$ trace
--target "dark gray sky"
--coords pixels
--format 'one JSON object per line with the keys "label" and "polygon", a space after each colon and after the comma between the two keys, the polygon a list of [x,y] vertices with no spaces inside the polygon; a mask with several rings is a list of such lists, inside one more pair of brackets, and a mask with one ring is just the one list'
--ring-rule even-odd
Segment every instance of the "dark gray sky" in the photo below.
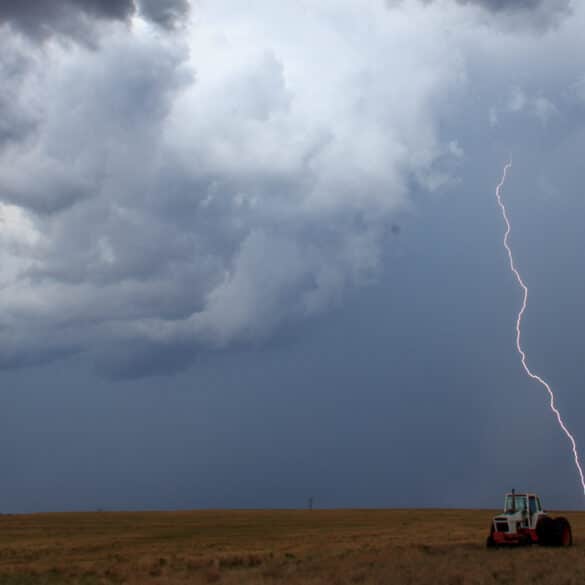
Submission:
{"label": "dark gray sky", "polygon": [[564,419],[585,451],[582,338],[585,316],[583,153],[585,146],[585,7],[567,2],[383,2],[282,2],[255,1],[245,9],[230,1],[199,2],[190,12],[186,2],[70,2],[0,4],[0,434],[0,511],[142,508],[303,506],[310,495],[321,506],[499,506],[503,492],[513,487],[538,491],[550,507],[581,507],[584,501],[568,443],[548,409],[545,390],[524,376],[514,346],[514,321],[521,297],[502,250],[503,225],[493,194],[510,151],[515,161],[504,192],[513,226],[511,242],[531,294],[523,335],[531,367],[553,384]]}

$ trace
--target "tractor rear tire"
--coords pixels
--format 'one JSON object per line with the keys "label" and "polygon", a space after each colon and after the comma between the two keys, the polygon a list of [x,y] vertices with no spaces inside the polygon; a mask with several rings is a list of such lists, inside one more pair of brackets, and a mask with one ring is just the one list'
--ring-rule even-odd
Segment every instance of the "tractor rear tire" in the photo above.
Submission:
{"label": "tractor rear tire", "polygon": [[542,516],[539,520],[536,527],[536,531],[538,539],[538,544],[542,546],[554,546],[555,536],[555,523],[552,518],[546,516]]}
{"label": "tractor rear tire", "polygon": [[571,527],[567,519],[563,517],[559,517],[553,520],[553,546],[561,547],[570,546],[573,544],[572,537],[572,532]]}

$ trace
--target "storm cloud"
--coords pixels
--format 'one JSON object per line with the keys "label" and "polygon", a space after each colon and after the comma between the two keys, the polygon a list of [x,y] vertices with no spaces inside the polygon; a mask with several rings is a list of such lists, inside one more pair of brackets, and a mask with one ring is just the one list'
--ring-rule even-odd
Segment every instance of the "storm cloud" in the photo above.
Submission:
{"label": "storm cloud", "polygon": [[[287,36],[279,14],[271,14],[275,30],[265,43],[218,43],[219,34],[229,35],[239,18],[210,9],[210,26],[190,41],[160,37],[138,27],[131,35],[111,30],[97,52],[80,47],[52,47],[27,66],[19,82],[19,101],[36,123],[35,130],[9,142],[0,155],[1,212],[10,230],[2,231],[0,340],[5,363],[56,352],[91,352],[102,365],[116,362],[122,346],[131,363],[138,363],[132,354],[149,355],[151,345],[173,353],[180,347],[209,349],[264,339],[284,324],[307,318],[341,302],[345,291],[375,279],[381,267],[380,244],[389,227],[385,220],[405,205],[410,184],[432,189],[446,180],[434,163],[452,154],[437,138],[431,104],[457,81],[457,70],[425,63],[435,48],[428,43],[407,60],[391,58],[383,64],[406,80],[399,99],[391,82],[380,83],[382,68],[372,57],[381,53],[388,34],[404,24],[387,18],[376,45],[362,57],[324,22],[312,35],[314,44],[327,34],[334,35],[312,67],[295,68],[288,52],[295,35]],[[328,67],[331,49],[345,60],[337,68]],[[315,74],[324,77],[321,85],[314,84]],[[203,62],[197,55],[213,55]]]}
{"label": "storm cloud", "polygon": [[[254,12],[228,3],[201,4],[196,33],[188,27],[172,35],[157,34],[157,25],[174,26],[186,18],[187,3],[142,3],[142,14],[131,28],[103,28],[99,49],[54,43],[36,52],[14,32],[5,35],[0,63],[3,107],[0,122],[0,348],[3,367],[46,361],[74,353],[87,354],[104,372],[134,376],[168,371],[189,364],[199,352],[264,342],[277,332],[341,305],[349,293],[378,279],[384,265],[383,250],[398,214],[412,211],[414,198],[449,189],[466,154],[456,130],[445,123],[470,90],[481,86],[483,61],[493,60],[494,75],[507,76],[508,92],[484,92],[490,100],[480,112],[487,128],[489,111],[500,117],[535,113],[537,104],[553,104],[541,86],[513,87],[515,64],[505,53],[504,44],[455,3],[425,6],[411,1],[394,13],[382,1],[365,13],[357,3],[345,1],[331,10],[257,1]],[[66,4],[42,3],[27,12],[23,3],[19,12],[4,5],[4,15],[32,34],[44,34],[40,22],[54,23]],[[80,14],[126,20],[133,11],[131,4],[78,3]],[[527,107],[512,109],[510,99],[521,94]],[[536,41],[526,41],[523,51],[535,51]],[[302,45],[292,21],[304,30]]]}

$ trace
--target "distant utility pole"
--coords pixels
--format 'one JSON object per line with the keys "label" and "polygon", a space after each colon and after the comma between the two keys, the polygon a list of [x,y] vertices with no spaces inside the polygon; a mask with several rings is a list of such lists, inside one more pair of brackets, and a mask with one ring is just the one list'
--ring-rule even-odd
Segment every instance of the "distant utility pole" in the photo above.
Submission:
{"label": "distant utility pole", "polygon": [[308,498],[308,508],[311,512],[313,510],[313,506],[314,500],[313,496],[312,496]]}

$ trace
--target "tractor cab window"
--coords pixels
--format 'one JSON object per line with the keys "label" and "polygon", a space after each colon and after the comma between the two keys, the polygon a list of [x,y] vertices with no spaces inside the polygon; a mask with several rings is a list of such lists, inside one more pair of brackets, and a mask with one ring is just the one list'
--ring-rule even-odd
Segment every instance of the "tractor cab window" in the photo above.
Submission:
{"label": "tractor cab window", "polygon": [[537,512],[537,506],[536,499],[534,496],[530,496],[529,499],[529,512],[531,516]]}
{"label": "tractor cab window", "polygon": [[524,511],[527,509],[526,502],[526,496],[517,495],[513,496],[510,494],[506,496],[505,508],[505,512],[508,513],[516,511]]}

